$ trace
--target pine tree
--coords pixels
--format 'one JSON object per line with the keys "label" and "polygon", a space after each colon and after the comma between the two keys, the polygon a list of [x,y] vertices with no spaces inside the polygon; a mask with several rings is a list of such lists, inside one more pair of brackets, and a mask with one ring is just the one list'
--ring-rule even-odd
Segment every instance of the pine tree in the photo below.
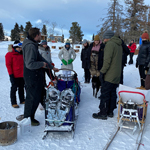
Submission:
{"label": "pine tree", "polygon": [[11,31],[11,41],[15,41],[15,33],[13,28]]}
{"label": "pine tree", "polygon": [[0,25],[0,41],[3,41],[4,39],[4,35],[3,26],[1,22]]}
{"label": "pine tree", "polygon": [[64,34],[62,34],[62,41],[60,42],[64,43]]}
{"label": "pine tree", "polygon": [[17,22],[14,27],[15,28],[11,30],[11,39],[12,41],[19,40],[20,40],[20,33],[19,35],[20,31],[19,26]]}
{"label": "pine tree", "polygon": [[144,0],[125,0],[125,2],[127,9],[127,15],[124,21],[125,27],[126,25],[126,29],[129,33],[129,37],[128,38],[129,40],[134,39],[135,41],[139,41],[138,40],[141,34],[145,29],[146,18],[145,15],[147,11],[148,7],[145,5],[144,4]]}
{"label": "pine tree", "polygon": [[42,32],[42,34],[47,35],[47,32],[46,25],[43,25]]}
{"label": "pine tree", "polygon": [[32,26],[32,25],[29,20],[27,23],[26,21],[26,25],[24,31],[24,38],[28,37],[27,36],[27,34],[29,30]]}
{"label": "pine tree", "polygon": [[72,28],[71,26],[69,31],[70,35],[71,40],[72,38],[72,43],[75,44],[77,42],[81,42],[82,40],[82,36],[83,38],[84,34],[82,34],[81,28],[78,23],[79,22],[72,22]]}
{"label": "pine tree", "polygon": [[20,32],[24,32],[24,29],[22,25],[20,27]]}
{"label": "pine tree", "polygon": [[94,40],[95,35],[93,33],[92,40],[93,42]]}

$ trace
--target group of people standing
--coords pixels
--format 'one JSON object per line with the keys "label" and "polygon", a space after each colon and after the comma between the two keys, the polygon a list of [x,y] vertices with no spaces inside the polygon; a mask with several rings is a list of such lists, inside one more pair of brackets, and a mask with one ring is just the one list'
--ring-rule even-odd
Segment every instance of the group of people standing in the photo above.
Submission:
{"label": "group of people standing", "polygon": [[[9,52],[5,55],[6,65],[7,69],[10,77],[11,87],[10,95],[11,103],[14,108],[19,108],[19,105],[17,105],[16,96],[17,87],[19,95],[20,104],[25,104],[24,113],[24,118],[31,117],[31,123],[34,127],[40,124],[35,118],[35,113],[37,108],[40,102],[42,105],[43,95],[45,94],[44,87],[46,86],[45,71],[52,81],[55,79],[51,70],[57,71],[58,73],[59,69],[55,68],[51,58],[50,48],[49,47],[46,40],[43,40],[39,46],[41,39],[41,34],[39,28],[31,28],[28,33],[27,38],[23,42],[23,44],[18,40],[14,42],[14,44],[9,47]],[[115,35],[113,31],[109,30],[103,34],[103,41],[100,40],[99,35],[96,35],[93,42],[90,45],[87,40],[83,40],[83,48],[81,54],[82,67],[85,73],[85,83],[90,83],[91,77],[100,79],[101,85],[101,91],[99,109],[101,110],[97,113],[93,113],[93,118],[100,119],[107,119],[107,117],[113,117],[113,112],[115,108],[117,108],[116,104],[117,100],[116,89],[118,87],[119,83],[123,84],[123,70],[126,65],[127,61],[127,57],[130,53],[130,59],[129,64],[133,64],[133,57],[136,47],[136,45],[133,40],[131,42],[128,47],[119,36]],[[142,34],[142,38],[143,42],[139,50],[139,54],[137,58],[136,67],[138,67],[141,79],[141,85],[140,89],[145,88],[150,90],[150,85],[145,83],[145,77],[149,84],[150,78],[150,47],[149,36],[147,32]],[[67,40],[63,49],[59,52],[58,56],[62,63],[62,69],[73,69],[73,64],[72,64],[76,57],[76,53],[70,45],[70,41]],[[63,73],[66,77],[72,74],[69,70],[64,70]],[[24,95],[24,85],[26,92],[26,98]],[[148,72],[146,77],[145,71],[149,71]]]}

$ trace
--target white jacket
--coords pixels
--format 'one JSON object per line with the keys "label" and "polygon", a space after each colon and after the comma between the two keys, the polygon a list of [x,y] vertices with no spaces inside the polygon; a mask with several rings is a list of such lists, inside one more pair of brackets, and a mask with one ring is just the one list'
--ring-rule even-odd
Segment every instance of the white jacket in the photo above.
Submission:
{"label": "white jacket", "polygon": [[58,56],[60,60],[64,59],[67,63],[67,65],[64,65],[62,62],[61,69],[69,69],[73,70],[73,64],[71,63],[72,64],[68,64],[68,60],[72,59],[75,60],[76,56],[76,54],[72,47],[71,46],[69,50],[67,50],[64,46],[63,49],[59,52]]}

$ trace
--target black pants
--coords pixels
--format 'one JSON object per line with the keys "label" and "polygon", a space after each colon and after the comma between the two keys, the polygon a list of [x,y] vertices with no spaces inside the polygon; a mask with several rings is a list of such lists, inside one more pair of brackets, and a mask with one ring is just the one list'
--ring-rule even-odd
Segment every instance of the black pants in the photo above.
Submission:
{"label": "black pants", "polygon": [[144,65],[139,65],[139,71],[141,82],[141,86],[145,87],[145,79],[146,77],[145,72]]}
{"label": "black pants", "polygon": [[26,91],[26,97],[25,101],[24,116],[25,118],[30,117],[32,118],[30,119],[33,119],[37,108],[43,97],[43,89],[44,87],[43,82],[39,81],[35,82],[33,83],[35,84],[25,85]]}
{"label": "black pants", "polygon": [[134,53],[130,53],[130,57],[129,64],[133,64],[133,59]]}
{"label": "black pants", "polygon": [[15,83],[13,84],[11,84],[11,88],[10,93],[11,103],[12,105],[17,104],[16,97],[16,92],[18,88],[18,92],[20,103],[21,103],[25,101],[24,98],[24,79],[22,78],[14,78]]}
{"label": "black pants", "polygon": [[89,82],[90,80],[91,75],[89,69],[84,69],[85,75],[85,81]]}
{"label": "black pants", "polygon": [[101,90],[101,94],[100,99],[101,99],[99,107],[101,112],[104,113],[102,112],[103,110],[105,114],[106,113],[113,112],[114,109],[117,108],[116,103],[117,96],[116,93],[116,89],[118,86],[118,84],[115,84],[108,82],[105,81],[102,85]]}
{"label": "black pants", "polygon": [[122,65],[122,66],[121,70],[122,68],[121,73],[120,84],[123,84],[123,77],[124,65]]}

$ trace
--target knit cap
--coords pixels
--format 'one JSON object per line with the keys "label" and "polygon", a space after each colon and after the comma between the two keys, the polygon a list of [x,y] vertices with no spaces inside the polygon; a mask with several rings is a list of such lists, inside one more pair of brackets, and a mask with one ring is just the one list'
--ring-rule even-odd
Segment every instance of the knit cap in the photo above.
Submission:
{"label": "knit cap", "polygon": [[107,30],[103,35],[103,39],[110,39],[114,36],[114,32],[110,30]]}
{"label": "knit cap", "polygon": [[67,39],[65,45],[70,45],[70,43],[69,39]]}
{"label": "knit cap", "polygon": [[41,45],[47,45],[47,41],[46,40],[42,40]]}
{"label": "knit cap", "polygon": [[147,30],[145,30],[141,37],[143,39],[147,39],[148,40],[149,39],[149,35]]}
{"label": "knit cap", "polygon": [[95,41],[100,41],[99,35],[95,35],[94,40]]}
{"label": "knit cap", "polygon": [[14,40],[13,48],[15,48],[22,47],[22,43],[18,40],[16,40],[15,42]]}
{"label": "knit cap", "polygon": [[82,43],[83,44],[87,43],[87,40],[85,38]]}

